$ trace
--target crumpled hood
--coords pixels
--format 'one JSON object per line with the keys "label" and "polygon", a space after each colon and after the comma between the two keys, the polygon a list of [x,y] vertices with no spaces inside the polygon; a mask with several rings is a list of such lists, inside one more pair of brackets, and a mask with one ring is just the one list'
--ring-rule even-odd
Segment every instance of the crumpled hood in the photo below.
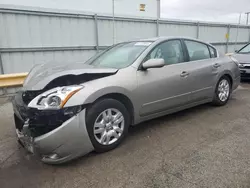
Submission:
{"label": "crumpled hood", "polygon": [[23,89],[26,90],[40,90],[42,89],[53,80],[59,77],[65,76],[68,75],[75,75],[92,74],[115,73],[119,70],[117,69],[109,68],[93,67],[95,66],[85,64],[81,62],[78,62],[74,63],[49,63],[37,65],[33,67],[26,79],[23,85]]}
{"label": "crumpled hood", "polygon": [[250,64],[250,54],[233,54],[232,56],[237,59],[239,63]]}

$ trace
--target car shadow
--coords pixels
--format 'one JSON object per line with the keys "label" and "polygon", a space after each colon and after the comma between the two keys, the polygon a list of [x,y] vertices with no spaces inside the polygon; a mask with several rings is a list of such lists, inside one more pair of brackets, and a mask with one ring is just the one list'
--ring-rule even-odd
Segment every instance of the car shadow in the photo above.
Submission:
{"label": "car shadow", "polygon": [[[193,117],[193,115],[201,113],[201,111],[204,111],[211,110],[211,108],[215,108],[217,107],[210,105],[212,104],[204,104],[184,110],[167,115],[150,120],[146,121],[135,126],[131,126],[129,130],[129,136],[135,134],[139,134],[140,132],[150,128],[159,126],[160,124],[160,123],[164,122],[173,121],[182,117],[191,115],[191,113]],[[170,125],[165,125],[168,126],[172,126]]]}

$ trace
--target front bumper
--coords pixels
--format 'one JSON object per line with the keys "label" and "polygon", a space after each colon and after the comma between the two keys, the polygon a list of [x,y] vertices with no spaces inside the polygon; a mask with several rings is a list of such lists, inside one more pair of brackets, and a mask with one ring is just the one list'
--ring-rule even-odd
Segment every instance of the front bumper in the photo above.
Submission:
{"label": "front bumper", "polygon": [[[93,146],[91,142],[86,128],[85,117],[86,110],[84,109],[72,117],[68,119],[56,128],[46,133],[36,137],[33,136],[30,128],[29,119],[24,119],[25,109],[25,105],[21,106],[21,102],[17,100],[18,97],[13,100],[13,107],[15,114],[15,121],[16,125],[17,133],[19,140],[26,149],[30,152],[40,157],[43,162],[50,164],[58,164],[63,163],[84,155],[94,150]],[[20,126],[20,122],[23,122],[24,126]]]}
{"label": "front bumper", "polygon": [[250,69],[246,69],[240,68],[241,78],[244,79],[250,79]]}

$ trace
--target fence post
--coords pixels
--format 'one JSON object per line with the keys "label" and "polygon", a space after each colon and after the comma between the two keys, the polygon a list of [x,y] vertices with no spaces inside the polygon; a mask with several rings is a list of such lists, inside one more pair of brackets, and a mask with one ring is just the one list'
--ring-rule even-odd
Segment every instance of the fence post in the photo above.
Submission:
{"label": "fence post", "polygon": [[156,36],[159,37],[159,19],[157,19],[156,22]]}
{"label": "fence post", "polygon": [[230,25],[228,25],[227,28],[227,35],[226,40],[227,38],[226,43],[226,53],[228,53],[228,48],[230,35]]}
{"label": "fence post", "polygon": [[1,51],[0,53],[0,74],[4,74],[3,64],[2,60]]}
{"label": "fence post", "polygon": [[250,41],[250,27],[248,27],[249,33],[249,43]]}
{"label": "fence post", "polygon": [[[1,51],[0,53],[0,74],[4,74],[4,72],[2,60]],[[5,95],[7,94],[7,89],[6,88],[2,88],[2,94]]]}
{"label": "fence post", "polygon": [[95,27],[95,32],[96,46],[97,54],[99,51],[99,41],[98,26],[98,21],[97,14],[94,15]]}
{"label": "fence post", "polygon": [[196,38],[199,39],[199,29],[200,29],[199,25],[200,25],[198,21],[197,24],[197,29]]}

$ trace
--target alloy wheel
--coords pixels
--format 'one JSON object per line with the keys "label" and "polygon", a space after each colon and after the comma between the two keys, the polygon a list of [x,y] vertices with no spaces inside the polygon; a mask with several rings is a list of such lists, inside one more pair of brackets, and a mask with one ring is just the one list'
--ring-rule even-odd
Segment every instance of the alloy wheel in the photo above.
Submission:
{"label": "alloy wheel", "polygon": [[94,136],[95,138],[98,142],[99,143],[103,145],[110,145],[116,142],[121,136],[123,134],[125,122],[123,114],[118,110],[113,108],[109,108],[99,114],[95,121],[94,126]]}
{"label": "alloy wheel", "polygon": [[230,86],[229,82],[225,79],[222,79],[219,84],[218,87],[218,96],[221,101],[224,102],[228,99],[230,92]]}

